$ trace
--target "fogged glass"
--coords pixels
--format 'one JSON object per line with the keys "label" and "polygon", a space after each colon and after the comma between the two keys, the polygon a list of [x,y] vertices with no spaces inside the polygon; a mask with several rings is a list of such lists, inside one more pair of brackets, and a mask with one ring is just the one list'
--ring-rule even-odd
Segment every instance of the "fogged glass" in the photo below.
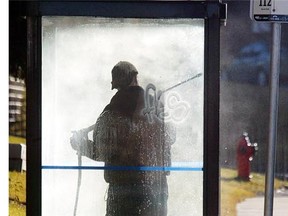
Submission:
{"label": "fogged glass", "polygon": [[42,196],[42,215],[49,215],[151,215],[202,215],[203,175],[203,108],[204,46],[204,21],[191,19],[117,19],[81,17],[42,17]]}

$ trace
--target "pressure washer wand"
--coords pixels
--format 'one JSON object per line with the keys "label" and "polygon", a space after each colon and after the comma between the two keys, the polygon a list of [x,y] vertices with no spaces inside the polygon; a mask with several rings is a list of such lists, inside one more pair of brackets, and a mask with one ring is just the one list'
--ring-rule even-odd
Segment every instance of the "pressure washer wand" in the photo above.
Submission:
{"label": "pressure washer wand", "polygon": [[165,90],[162,91],[162,95],[164,92],[170,91],[170,90],[179,86],[194,79],[199,77],[202,76],[202,73],[199,73],[194,76],[190,78],[175,85],[170,87]]}

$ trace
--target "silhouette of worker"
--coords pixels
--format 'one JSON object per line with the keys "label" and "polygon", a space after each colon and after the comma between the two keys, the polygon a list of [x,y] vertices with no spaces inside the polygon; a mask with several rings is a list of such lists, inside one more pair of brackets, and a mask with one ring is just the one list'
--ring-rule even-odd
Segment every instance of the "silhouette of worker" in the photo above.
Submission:
{"label": "silhouette of worker", "polygon": [[[132,216],[136,215],[147,216],[167,216],[167,210],[168,189],[167,180],[168,171],[164,171],[163,167],[170,166],[171,162],[170,147],[175,140],[175,131],[172,126],[167,124],[162,120],[154,116],[153,120],[148,121],[148,117],[143,111],[147,102],[145,96],[145,91],[138,85],[137,76],[138,72],[134,65],[128,62],[121,61],[112,68],[112,89],[118,89],[117,93],[113,96],[109,104],[106,106],[93,127],[93,141],[88,140],[87,136],[82,137],[81,141],[75,136],[71,138],[71,145],[76,150],[81,151],[81,154],[95,160],[105,162],[105,168],[104,175],[105,181],[109,184],[106,211],[106,216]],[[148,98],[150,105],[155,98]],[[81,145],[79,148],[79,141]]]}

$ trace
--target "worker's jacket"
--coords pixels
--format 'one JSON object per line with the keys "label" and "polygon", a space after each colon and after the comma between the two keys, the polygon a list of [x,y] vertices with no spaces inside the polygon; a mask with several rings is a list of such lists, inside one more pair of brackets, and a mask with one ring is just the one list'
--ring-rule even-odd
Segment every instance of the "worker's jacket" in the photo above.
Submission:
{"label": "worker's jacket", "polygon": [[91,157],[95,160],[105,162],[105,168],[104,176],[107,183],[143,183],[152,184],[163,179],[168,173],[165,168],[171,166],[171,152],[170,154],[171,145],[175,140],[175,129],[170,125],[166,124],[155,116],[152,121],[148,121],[148,117],[142,113],[145,104],[143,96],[145,92],[139,87],[132,88],[118,91],[104,110],[97,120],[93,133],[93,142],[91,148]]}

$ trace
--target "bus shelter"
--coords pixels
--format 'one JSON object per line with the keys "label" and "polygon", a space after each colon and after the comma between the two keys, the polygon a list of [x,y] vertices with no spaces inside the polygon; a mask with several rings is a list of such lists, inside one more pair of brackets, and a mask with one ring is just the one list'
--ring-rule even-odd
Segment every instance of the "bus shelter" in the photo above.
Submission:
{"label": "bus shelter", "polygon": [[[105,215],[109,204],[109,184],[104,173],[118,176],[123,172],[137,172],[147,178],[153,174],[166,173],[167,186],[165,190],[168,197],[166,204],[167,215],[219,215],[219,83],[220,27],[226,18],[226,5],[216,1],[35,1],[26,4],[28,31],[27,119],[27,215]],[[128,62],[136,68],[138,85],[143,89],[143,103],[140,111],[142,118],[147,120],[146,126],[139,129],[134,121],[114,122],[119,117],[101,115],[107,109],[107,104],[111,105],[113,98],[123,87],[111,90],[111,71],[122,62]],[[144,148],[142,143],[136,150],[129,153],[132,158],[138,152],[145,151],[140,158],[147,158],[146,162],[113,164],[110,160],[112,156],[96,156],[97,145],[103,145],[103,139],[96,134],[108,127],[109,131],[100,132],[111,138],[116,146],[124,136],[131,143],[131,130],[141,132],[141,138],[151,145]],[[80,139],[93,144],[89,152],[77,151],[71,140],[81,133]],[[132,102],[124,96],[119,102],[127,111]],[[159,121],[161,126],[158,130],[152,125]],[[100,116],[104,118],[104,123],[97,126]],[[133,142],[136,146],[139,141],[135,138]]]}

